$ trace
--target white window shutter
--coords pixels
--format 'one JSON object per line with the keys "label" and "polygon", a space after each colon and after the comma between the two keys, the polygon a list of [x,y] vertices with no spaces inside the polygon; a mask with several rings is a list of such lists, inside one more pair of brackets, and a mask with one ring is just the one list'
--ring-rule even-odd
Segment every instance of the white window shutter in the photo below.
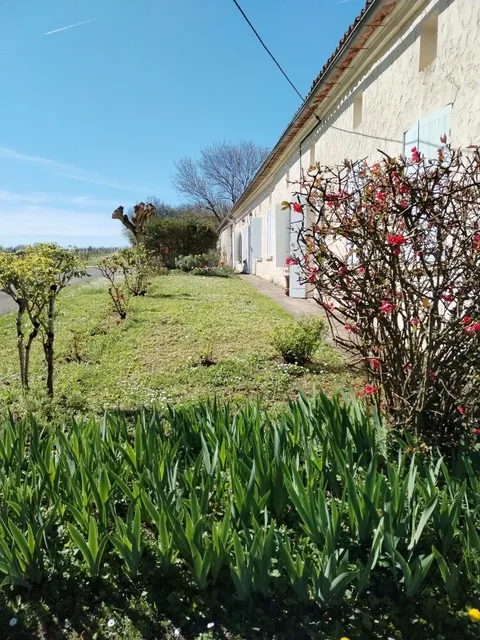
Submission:
{"label": "white window shutter", "polygon": [[252,259],[257,260],[262,259],[262,218],[257,217],[253,219],[251,223],[251,239]]}
{"label": "white window shutter", "polygon": [[269,211],[266,218],[267,223],[266,238],[266,255],[267,259],[273,258],[273,233],[274,219],[274,215],[272,211]]}
{"label": "white window shutter", "polygon": [[283,210],[281,205],[277,205],[275,209],[275,226],[276,230],[275,237],[275,263],[277,267],[285,267],[287,258],[290,253],[290,208]]}

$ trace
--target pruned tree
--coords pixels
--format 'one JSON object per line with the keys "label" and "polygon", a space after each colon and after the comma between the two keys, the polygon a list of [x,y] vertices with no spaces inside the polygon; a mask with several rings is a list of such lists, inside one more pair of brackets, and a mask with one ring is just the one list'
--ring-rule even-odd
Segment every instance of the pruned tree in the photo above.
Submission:
{"label": "pruned tree", "polygon": [[26,247],[15,252],[0,252],[0,290],[10,296],[17,305],[16,329],[21,383],[24,389],[29,389],[29,370],[31,346],[37,336],[41,334],[47,370],[47,393],[53,397],[54,351],[54,323],[56,298],[74,276],[84,275],[85,271],[74,251],[66,250],[53,244],[41,244]]}
{"label": "pruned tree", "polygon": [[176,163],[176,170],[173,179],[173,185],[179,194],[186,197],[189,201],[211,212],[218,221],[222,220],[238,200],[255,175],[268,154],[269,150],[250,141],[243,141],[237,144],[225,142],[225,141],[203,148],[198,162],[186,156]]}
{"label": "pruned tree", "polygon": [[130,216],[124,213],[124,206],[119,206],[112,214],[112,219],[118,219],[124,226],[128,233],[132,235],[136,244],[143,244],[144,240],[144,229],[148,221],[154,219],[156,216],[156,211],[155,206],[151,203],[146,203],[140,202],[133,206],[133,215]]}

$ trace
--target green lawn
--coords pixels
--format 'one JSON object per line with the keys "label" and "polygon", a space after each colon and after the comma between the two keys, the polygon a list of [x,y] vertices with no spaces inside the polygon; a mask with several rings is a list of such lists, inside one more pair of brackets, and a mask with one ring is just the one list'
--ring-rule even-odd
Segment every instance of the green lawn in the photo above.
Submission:
{"label": "green lawn", "polygon": [[[121,323],[113,316],[103,279],[70,287],[62,293],[58,305],[56,348],[56,409],[62,412],[101,412],[105,409],[132,409],[144,405],[162,408],[168,404],[194,402],[213,395],[236,402],[260,396],[265,406],[278,405],[295,396],[298,388],[308,391],[322,390],[327,393],[349,389],[356,381],[333,348],[325,345],[318,352],[311,370],[282,364],[269,344],[269,334],[274,327],[290,319],[289,313],[239,279],[178,275],[156,277],[148,297],[132,299],[127,319]],[[0,341],[2,356],[0,363],[0,404],[21,415],[26,408],[38,410],[46,405],[43,376],[44,369],[40,342],[35,347],[31,370],[31,391],[27,399],[23,399],[19,383],[13,313],[0,319]],[[216,364],[208,367],[198,365],[202,353],[210,351]]]}

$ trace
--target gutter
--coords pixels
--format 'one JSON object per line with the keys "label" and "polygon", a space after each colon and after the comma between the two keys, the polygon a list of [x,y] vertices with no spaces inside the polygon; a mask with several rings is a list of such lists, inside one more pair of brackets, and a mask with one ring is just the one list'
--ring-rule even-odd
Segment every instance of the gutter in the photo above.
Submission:
{"label": "gutter", "polygon": [[[325,69],[314,83],[302,106],[298,110],[284,131],[279,140],[259,169],[251,182],[233,208],[229,216],[218,226],[218,232],[222,231],[225,226],[234,219],[237,212],[242,204],[253,191],[253,186],[266,171],[279,153],[283,151],[290,140],[284,140],[291,128],[310,107],[316,118],[315,108],[311,103],[319,89],[331,75],[340,60],[350,48],[364,26],[369,26],[375,29],[381,26],[380,24],[374,25],[366,23],[376,11],[384,5],[390,5],[391,10],[398,0],[366,0],[371,3],[366,5],[357,23],[352,25],[347,33],[345,41],[327,64]],[[302,139],[301,144],[307,139],[319,124],[318,121],[309,134]],[[306,120],[313,114],[309,113]]]}

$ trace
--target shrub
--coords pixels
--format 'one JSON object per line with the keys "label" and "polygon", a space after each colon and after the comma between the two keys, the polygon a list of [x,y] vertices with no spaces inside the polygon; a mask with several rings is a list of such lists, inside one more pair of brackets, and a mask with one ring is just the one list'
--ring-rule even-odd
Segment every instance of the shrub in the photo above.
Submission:
{"label": "shrub", "polygon": [[109,284],[108,289],[108,293],[111,299],[114,311],[119,315],[120,319],[126,319],[130,294],[125,282],[124,273],[125,265],[119,253],[107,257],[100,261],[98,267],[103,276],[108,280]]}
{"label": "shrub", "polygon": [[213,268],[207,266],[202,268],[195,268],[192,272],[193,275],[205,276],[210,277],[215,277],[228,278],[232,276],[235,272],[230,268],[225,266],[221,267]]}
{"label": "shrub", "polygon": [[215,248],[218,240],[218,235],[211,220],[184,216],[186,217],[155,219],[147,223],[145,230],[145,245],[147,249],[163,257],[165,265],[171,268],[175,267],[175,259],[182,255],[193,255],[204,254]]}
{"label": "shrub", "polygon": [[211,252],[201,254],[181,256],[175,260],[176,268],[186,272],[196,269],[202,269],[205,267],[212,268],[219,267],[221,259],[219,251],[212,250]]}
{"label": "shrub", "polygon": [[[424,158],[413,148],[411,158],[386,158],[374,165],[347,162],[341,167],[313,166],[294,203],[285,203],[298,213],[299,238],[303,253],[299,261],[306,281],[314,285],[338,342],[365,364],[370,380],[365,392],[377,400],[383,399],[396,424],[430,439],[448,442],[478,426],[480,418],[478,363],[480,359],[480,153],[477,148],[467,155],[443,147],[433,161]],[[306,222],[302,215],[305,201],[314,215],[314,223]]]}
{"label": "shrub", "polygon": [[291,364],[304,365],[311,361],[313,355],[320,345],[326,332],[326,325],[322,318],[314,317],[305,317],[296,322],[292,321],[280,326],[273,331],[271,337],[271,344],[278,352],[282,357],[285,362]]}

